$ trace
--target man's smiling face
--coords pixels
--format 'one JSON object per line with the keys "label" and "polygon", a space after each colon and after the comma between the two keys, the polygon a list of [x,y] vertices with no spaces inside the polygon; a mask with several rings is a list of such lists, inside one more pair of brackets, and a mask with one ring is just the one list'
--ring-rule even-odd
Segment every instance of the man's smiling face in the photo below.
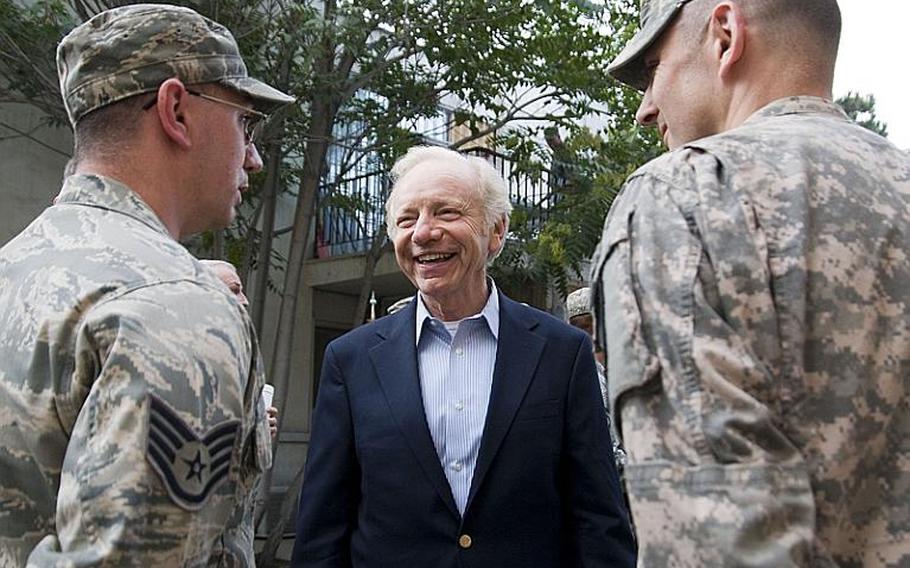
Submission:
{"label": "man's smiling face", "polygon": [[392,196],[391,212],[395,228],[393,238],[397,260],[402,271],[429,301],[445,306],[446,312],[459,313],[465,310],[472,312],[479,298],[486,297],[485,275],[487,261],[494,252],[499,250],[504,231],[497,225],[493,227],[488,226],[479,189],[478,175],[466,164],[445,160],[430,160],[418,164],[399,181]]}

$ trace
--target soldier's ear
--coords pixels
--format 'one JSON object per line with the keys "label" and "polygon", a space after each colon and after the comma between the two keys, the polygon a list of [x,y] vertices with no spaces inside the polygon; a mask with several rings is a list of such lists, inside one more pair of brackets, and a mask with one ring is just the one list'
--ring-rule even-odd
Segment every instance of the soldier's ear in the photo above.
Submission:
{"label": "soldier's ear", "polygon": [[735,1],[725,1],[717,4],[712,11],[708,26],[708,39],[711,43],[711,53],[716,63],[719,78],[726,79],[731,76],[742,56],[746,45],[746,23],[742,7]]}
{"label": "soldier's ear", "polygon": [[172,78],[163,82],[160,86],[157,93],[157,101],[154,107],[163,135],[181,148],[188,149],[192,146],[192,141],[187,123],[185,110],[186,102],[190,96],[180,79]]}

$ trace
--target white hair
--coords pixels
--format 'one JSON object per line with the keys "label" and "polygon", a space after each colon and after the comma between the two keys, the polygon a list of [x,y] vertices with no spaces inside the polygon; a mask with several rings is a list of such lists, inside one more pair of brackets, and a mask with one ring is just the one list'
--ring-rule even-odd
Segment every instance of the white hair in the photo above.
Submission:
{"label": "white hair", "polygon": [[[493,228],[498,221],[504,223],[504,234],[508,231],[509,222],[512,206],[505,180],[490,163],[482,158],[464,155],[453,150],[437,146],[414,146],[396,161],[391,171],[393,185],[385,205],[387,232],[392,239],[398,230],[391,208],[396,189],[403,178],[419,164],[429,161],[447,161],[466,165],[475,176],[474,185],[480,196],[488,230]],[[494,260],[502,250],[502,246],[489,257],[488,261]]]}

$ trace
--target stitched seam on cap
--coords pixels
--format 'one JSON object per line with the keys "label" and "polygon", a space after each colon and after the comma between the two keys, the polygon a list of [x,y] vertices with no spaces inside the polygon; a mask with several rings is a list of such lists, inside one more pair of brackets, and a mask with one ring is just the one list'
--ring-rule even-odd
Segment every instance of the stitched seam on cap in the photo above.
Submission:
{"label": "stitched seam on cap", "polygon": [[236,55],[204,55],[200,54],[198,55],[191,55],[164,60],[160,60],[124,69],[116,70],[118,71],[93,79],[89,80],[75,87],[70,91],[71,95],[90,86],[117,76],[130,73],[137,70],[149,67],[175,62],[205,59],[215,59],[238,60],[243,64],[242,56]]}

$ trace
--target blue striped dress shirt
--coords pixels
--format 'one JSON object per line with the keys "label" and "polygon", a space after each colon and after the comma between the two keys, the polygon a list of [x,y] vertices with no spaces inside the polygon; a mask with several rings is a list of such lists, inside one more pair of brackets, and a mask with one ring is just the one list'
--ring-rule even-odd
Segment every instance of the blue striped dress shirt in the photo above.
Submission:
{"label": "blue striped dress shirt", "polygon": [[459,511],[463,516],[478,455],[489,402],[498,343],[499,321],[499,301],[495,286],[489,279],[490,289],[488,301],[480,313],[455,323],[441,321],[431,316],[419,295],[416,313],[416,334],[418,365],[424,408],[431,436]]}

